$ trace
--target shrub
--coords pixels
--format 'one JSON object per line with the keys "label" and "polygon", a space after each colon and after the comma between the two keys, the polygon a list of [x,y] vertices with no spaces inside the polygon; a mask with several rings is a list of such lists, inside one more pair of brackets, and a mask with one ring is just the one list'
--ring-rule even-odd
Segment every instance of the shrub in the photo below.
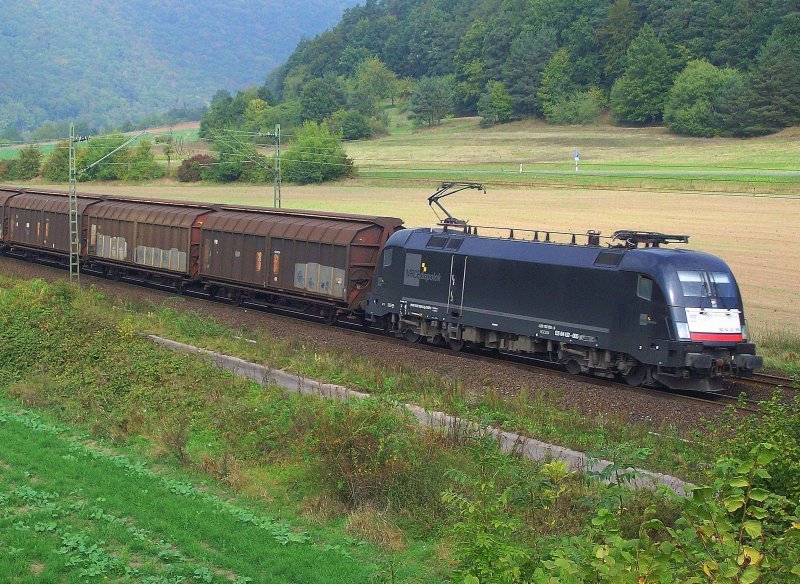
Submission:
{"label": "shrub", "polygon": [[341,135],[344,140],[356,140],[368,138],[372,137],[372,130],[369,119],[357,111],[353,110],[339,110],[326,119],[326,126],[331,133],[337,135]]}
{"label": "shrub", "polygon": [[42,166],[41,173],[44,178],[53,182],[65,182],[69,180],[69,141],[62,141],[57,144],[55,148],[45,160]]}
{"label": "shrub", "polygon": [[794,402],[786,403],[778,389],[776,394],[769,400],[760,405],[763,415],[753,418],[742,419],[734,413],[730,413],[730,420],[718,427],[724,428],[712,442],[717,445],[718,456],[744,457],[760,443],[768,441],[779,449],[781,456],[764,465],[769,476],[758,476],[757,485],[780,495],[796,500],[800,499],[800,397],[796,397]]}
{"label": "shrub", "polygon": [[212,164],[215,160],[213,156],[206,154],[198,154],[183,160],[177,171],[177,177],[180,182],[197,182],[201,180],[203,171],[205,166]]}
{"label": "shrub", "polygon": [[370,399],[350,403],[348,407],[329,403],[317,420],[310,439],[310,449],[319,458],[324,478],[345,502],[355,507],[372,501],[384,504],[391,502],[398,503],[408,499],[408,486],[412,481],[419,457],[417,426],[411,415],[386,402],[375,399]]}
{"label": "shrub", "polygon": [[532,575],[532,582],[568,581],[573,582],[696,582],[753,583],[768,575],[773,582],[795,581],[800,574],[800,525],[797,521],[796,511],[788,501],[756,486],[757,481],[767,474],[766,468],[779,454],[778,449],[769,444],[759,444],[749,452],[744,460],[722,459],[716,465],[712,484],[692,489],[689,498],[681,500],[681,514],[672,527],[655,518],[641,522],[638,538],[626,539],[620,534],[618,514],[601,506],[584,536],[563,539],[547,553]]}
{"label": "shrub", "polygon": [[736,92],[727,91],[727,87],[738,82],[742,74],[732,69],[720,69],[705,61],[697,60],[689,63],[676,79],[667,99],[664,110],[664,122],[671,131],[681,134],[703,137],[718,136],[724,134],[724,123],[719,113],[731,109],[722,102],[722,96],[731,96]]}
{"label": "shrub", "polygon": [[545,111],[545,118],[550,122],[560,124],[590,124],[597,121],[605,107],[606,101],[602,91],[597,86],[585,91],[575,92],[549,105]]}
{"label": "shrub", "polygon": [[328,128],[315,122],[306,122],[301,130],[297,132],[295,139],[285,155],[284,179],[301,184],[319,183],[351,175],[354,166],[352,160],[347,157],[339,138],[330,132]]}

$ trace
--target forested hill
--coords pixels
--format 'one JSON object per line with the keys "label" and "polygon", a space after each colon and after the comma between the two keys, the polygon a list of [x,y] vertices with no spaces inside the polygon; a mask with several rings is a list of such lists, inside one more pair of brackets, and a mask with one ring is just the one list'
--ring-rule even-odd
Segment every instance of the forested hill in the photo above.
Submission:
{"label": "forested hill", "polygon": [[[732,116],[743,109],[761,110],[761,120],[724,120],[734,134],[758,133],[797,122],[791,112],[798,111],[797,91],[800,86],[800,14],[795,0],[545,0],[368,0],[366,5],[350,9],[335,28],[301,44],[269,81],[278,94],[289,98],[310,79],[350,75],[358,62],[374,56],[400,77],[418,78],[450,75],[457,113],[478,113],[480,97],[500,103],[507,93],[514,116],[548,115],[547,107],[558,105],[564,118],[579,118],[580,108],[610,104],[616,119],[634,123],[661,121],[666,96],[679,74],[692,65],[684,81],[691,98],[697,93],[726,94],[725,103],[709,108],[713,112],[725,110]],[[753,99],[744,104],[738,96],[744,92]],[[615,105],[614,84],[621,79]],[[781,113],[768,112],[777,103]]]}
{"label": "forested hill", "polygon": [[236,89],[263,82],[269,71],[284,62],[302,36],[312,36],[338,22],[345,7],[354,5],[357,0],[296,0],[288,3],[275,0],[196,0],[188,3],[181,0],[89,0],[82,2],[64,2],[60,0],[38,0],[32,3],[15,0],[3,3],[0,25],[0,134],[5,130],[31,130],[46,121],[82,120],[97,126],[133,121],[145,114],[185,105],[194,106],[205,103],[218,88]]}

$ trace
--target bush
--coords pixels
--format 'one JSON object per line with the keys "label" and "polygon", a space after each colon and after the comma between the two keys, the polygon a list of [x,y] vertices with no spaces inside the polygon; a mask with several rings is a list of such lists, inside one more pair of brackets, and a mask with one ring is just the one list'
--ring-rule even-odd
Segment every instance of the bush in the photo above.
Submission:
{"label": "bush", "polygon": [[664,122],[671,131],[681,134],[703,137],[723,136],[725,123],[719,113],[731,109],[723,103],[722,96],[731,96],[735,93],[726,89],[731,85],[738,83],[742,74],[732,69],[720,69],[704,60],[697,60],[689,63],[676,79],[669,93],[664,110]]}
{"label": "bush", "polygon": [[346,155],[339,138],[331,133],[325,125],[320,125],[315,122],[306,122],[301,130],[297,132],[295,139],[285,155],[284,179],[301,184],[319,183],[351,175],[353,170],[353,162]]}
{"label": "bush", "polygon": [[545,117],[550,123],[565,124],[590,124],[596,122],[604,110],[606,103],[605,97],[599,88],[593,87],[588,90],[574,93],[548,106],[545,112]]}
{"label": "bush", "polygon": [[769,441],[779,449],[781,456],[764,466],[769,475],[758,478],[758,486],[766,488],[773,492],[794,500],[800,500],[800,397],[796,397],[794,402],[786,403],[779,390],[776,390],[776,396],[761,404],[763,415],[753,418],[742,419],[734,413],[730,413],[730,420],[717,426],[724,429],[711,441],[718,446],[717,455],[743,458],[760,443]]}
{"label": "bush", "polygon": [[21,149],[18,158],[2,162],[0,166],[0,179],[13,180],[29,180],[38,176],[40,170],[42,158],[42,154],[39,148],[34,145],[30,145]]}
{"label": "bush", "polygon": [[339,110],[326,119],[326,126],[332,134],[340,135],[345,140],[356,140],[370,138],[372,135],[372,129],[368,118],[355,110]]}
{"label": "bush", "polygon": [[420,456],[417,425],[409,413],[399,410],[395,405],[374,399],[351,402],[347,408],[337,404],[328,405],[316,421],[311,438],[310,449],[320,460],[323,476],[332,489],[349,505],[358,506],[374,501],[380,504],[401,503],[408,500],[408,487],[413,481],[415,468],[419,466]]}
{"label": "bush", "polygon": [[45,160],[41,170],[42,176],[49,181],[56,182],[65,182],[69,180],[69,141],[61,141]]}
{"label": "bush", "polygon": [[198,154],[183,160],[177,171],[177,177],[180,182],[197,182],[201,180],[203,171],[205,166],[212,164],[215,160],[213,156],[206,154]]}
{"label": "bush", "polygon": [[157,163],[151,149],[151,143],[148,141],[142,141],[137,144],[136,148],[128,152],[128,163],[117,172],[117,178],[124,180],[138,182],[160,178],[164,176],[164,170],[161,165]]}

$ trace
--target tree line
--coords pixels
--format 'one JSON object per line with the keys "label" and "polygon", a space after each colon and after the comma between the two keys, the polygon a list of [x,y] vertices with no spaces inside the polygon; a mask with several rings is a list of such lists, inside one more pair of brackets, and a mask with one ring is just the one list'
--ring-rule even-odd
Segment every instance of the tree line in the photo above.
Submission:
{"label": "tree line", "polygon": [[[699,136],[749,136],[769,133],[800,122],[800,15],[788,0],[721,1],[607,0],[530,1],[472,0],[372,0],[347,11],[335,29],[301,42],[285,64],[271,75],[267,84],[275,98],[274,107],[301,118],[333,114],[336,108],[350,108],[367,115],[353,95],[354,81],[365,62],[388,69],[410,97],[419,85],[442,94],[437,106],[457,115],[481,115],[487,124],[527,117],[540,117],[554,123],[589,123],[608,110],[613,122],[621,124],[663,124],[676,133]],[[411,113],[426,118],[419,110],[431,105],[411,102]]]}
{"label": "tree line", "polygon": [[[155,159],[150,141],[144,140],[110,154],[127,141],[128,137],[118,134],[97,137],[76,148],[76,170],[81,170],[109,155],[101,163],[78,174],[77,181],[104,180],[118,180],[135,182],[160,178],[165,174],[164,168]],[[29,145],[20,149],[18,158],[0,161],[0,180],[28,180],[40,177],[53,183],[63,183],[69,181],[69,141],[60,141],[49,154],[44,154],[38,145]]]}

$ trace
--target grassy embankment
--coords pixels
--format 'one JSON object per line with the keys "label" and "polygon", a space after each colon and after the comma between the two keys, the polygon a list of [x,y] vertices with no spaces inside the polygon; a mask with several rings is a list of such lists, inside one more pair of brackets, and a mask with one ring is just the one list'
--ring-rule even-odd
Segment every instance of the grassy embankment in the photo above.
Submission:
{"label": "grassy embankment", "polygon": [[98,580],[164,582],[188,581],[211,582],[261,582],[267,573],[272,582],[300,582],[366,581],[375,570],[365,549],[354,549],[353,541],[336,530],[325,528],[302,529],[277,506],[245,498],[234,501],[233,496],[203,478],[167,467],[154,470],[134,454],[124,454],[49,422],[6,401],[0,401],[0,573],[6,581],[52,582]]}
{"label": "grassy embankment", "polygon": [[[397,398],[418,397],[424,401],[456,405],[467,397],[435,380],[376,369],[374,365],[259,338],[256,345],[236,339],[237,333],[199,315],[164,306],[111,305],[102,295],[89,291],[77,293],[64,284],[26,283],[3,279],[0,287],[0,466],[0,570],[22,580],[57,581],[64,574],[76,579],[106,576],[117,581],[280,581],[435,581],[446,578],[452,565],[462,574],[481,575],[485,581],[510,582],[563,570],[579,582],[607,566],[603,549],[625,570],[653,571],[636,563],[626,550],[638,547],[644,555],[660,554],[659,569],[697,575],[708,562],[708,551],[697,538],[684,542],[693,558],[661,552],[648,537],[641,539],[641,522],[655,518],[669,526],[685,520],[707,522],[684,503],[664,496],[621,489],[629,474],[618,468],[607,487],[583,481],[556,463],[542,466],[498,454],[492,442],[471,440],[457,427],[443,433],[422,432],[392,405]],[[153,330],[201,344],[214,339],[224,349],[255,347],[263,362],[366,387],[391,399],[344,404],[295,395],[237,380],[192,356],[176,354],[141,337],[137,332]],[[775,560],[768,568],[774,575],[787,574],[799,553],[794,541],[784,542],[787,502],[775,497],[768,514],[737,537]],[[768,419],[777,426],[748,425],[751,435],[731,441],[723,435],[710,442],[702,466],[711,468],[711,452],[741,454],[765,437],[791,449],[790,418],[780,413]],[[648,460],[647,449],[594,434],[623,466]],[[752,475],[704,492],[719,524],[722,506]],[[768,484],[778,492],[795,492],[797,468],[780,460]],[[84,430],[70,431],[20,409],[11,399],[29,408],[39,408]],[[544,404],[518,402],[499,412],[547,409]],[[563,431],[579,420],[551,417],[554,429]],[[738,551],[719,550],[715,561],[737,562]],[[465,409],[474,415],[492,404],[489,396]],[[191,473],[199,470],[217,478],[225,488]]]}

